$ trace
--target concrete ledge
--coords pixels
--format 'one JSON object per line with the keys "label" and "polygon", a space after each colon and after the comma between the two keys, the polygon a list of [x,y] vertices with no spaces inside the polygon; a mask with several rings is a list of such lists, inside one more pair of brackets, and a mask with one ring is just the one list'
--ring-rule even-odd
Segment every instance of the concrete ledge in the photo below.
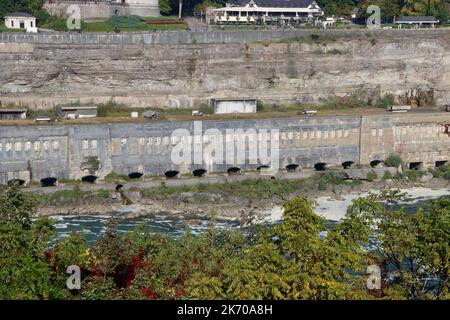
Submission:
{"label": "concrete ledge", "polygon": [[34,45],[30,43],[10,43],[0,42],[0,53],[33,53],[34,51]]}

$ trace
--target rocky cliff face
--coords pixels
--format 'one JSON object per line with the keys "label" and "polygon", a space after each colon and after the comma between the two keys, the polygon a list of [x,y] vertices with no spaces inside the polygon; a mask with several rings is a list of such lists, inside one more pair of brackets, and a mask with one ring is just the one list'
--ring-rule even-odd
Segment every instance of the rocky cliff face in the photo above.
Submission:
{"label": "rocky cliff face", "polygon": [[78,101],[82,103],[115,101],[141,107],[195,108],[202,103],[207,103],[209,98],[226,97],[256,97],[264,103],[276,103],[317,102],[327,97],[356,95],[370,99],[376,99],[387,94],[393,94],[398,102],[421,106],[433,103],[439,105],[450,104],[450,32],[423,32],[414,37],[395,32],[389,35],[387,30],[385,36],[364,35],[357,37],[344,37],[309,39],[290,39],[273,42],[262,42],[164,45],[128,44],[65,43],[0,43],[0,102],[4,105],[15,103],[39,109],[51,107],[57,104]]}

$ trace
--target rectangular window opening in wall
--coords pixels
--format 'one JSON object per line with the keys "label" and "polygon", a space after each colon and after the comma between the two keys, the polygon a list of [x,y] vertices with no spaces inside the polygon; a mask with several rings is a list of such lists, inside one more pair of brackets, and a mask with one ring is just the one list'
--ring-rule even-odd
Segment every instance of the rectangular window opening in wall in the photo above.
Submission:
{"label": "rectangular window opening in wall", "polygon": [[448,161],[447,160],[443,160],[441,161],[436,161],[435,163],[435,167],[438,168],[444,166],[448,164]]}
{"label": "rectangular window opening in wall", "polygon": [[423,166],[423,162],[410,162],[409,165],[409,169],[412,170],[422,170]]}

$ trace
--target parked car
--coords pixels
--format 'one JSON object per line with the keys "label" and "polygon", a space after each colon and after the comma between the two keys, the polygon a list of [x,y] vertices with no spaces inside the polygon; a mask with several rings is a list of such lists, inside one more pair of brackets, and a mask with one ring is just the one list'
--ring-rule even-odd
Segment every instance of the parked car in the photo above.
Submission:
{"label": "parked car", "polygon": [[203,116],[203,113],[198,110],[193,110],[192,112],[192,116]]}

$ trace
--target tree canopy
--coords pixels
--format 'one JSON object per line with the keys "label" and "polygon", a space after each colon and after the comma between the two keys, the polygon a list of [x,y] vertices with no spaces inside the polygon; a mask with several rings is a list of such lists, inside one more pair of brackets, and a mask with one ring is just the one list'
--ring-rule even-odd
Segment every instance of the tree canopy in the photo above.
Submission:
{"label": "tree canopy", "polygon": [[[247,230],[217,230],[212,222],[208,231],[200,235],[194,235],[188,231],[179,240],[166,235],[151,233],[143,223],[134,231],[123,235],[117,232],[114,221],[110,222],[104,235],[93,245],[88,245],[82,233],[73,233],[49,245],[55,234],[52,221],[47,218],[31,219],[39,199],[28,192],[24,192],[17,186],[12,186],[0,193],[0,299],[312,299],[449,299],[450,217],[450,199],[445,198],[432,202],[430,206],[413,214],[389,205],[405,199],[405,195],[396,190],[357,199],[353,203],[345,219],[334,227],[326,227],[325,221],[314,213],[309,200],[298,198],[284,203],[284,218],[281,224],[273,226],[256,226]],[[67,274],[66,270],[69,265],[78,265],[82,270],[81,289],[69,291],[66,287]],[[367,289],[367,268],[370,264],[381,267],[382,287],[374,291]]]}
{"label": "tree canopy", "polygon": [[0,18],[3,18],[6,14],[19,11],[22,12],[27,12],[31,14],[36,14],[40,9],[41,11],[44,1],[45,0],[0,0]]}

